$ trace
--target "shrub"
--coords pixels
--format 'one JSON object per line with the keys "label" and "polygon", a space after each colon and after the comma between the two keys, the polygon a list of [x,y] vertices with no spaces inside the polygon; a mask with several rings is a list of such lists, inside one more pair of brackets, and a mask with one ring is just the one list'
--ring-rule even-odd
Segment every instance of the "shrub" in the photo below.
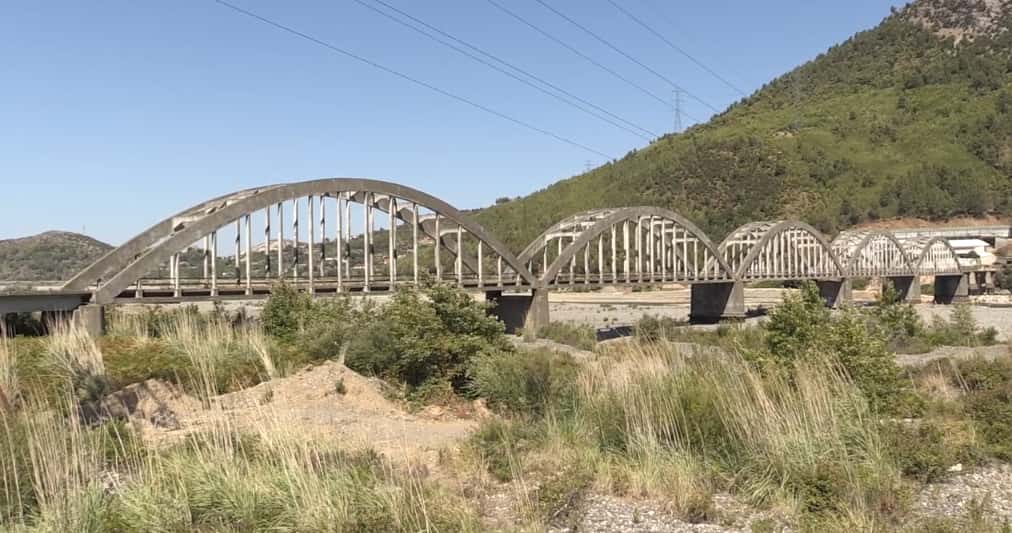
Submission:
{"label": "shrub", "polygon": [[466,386],[466,370],[472,359],[478,356],[512,349],[505,336],[503,324],[487,314],[486,307],[462,291],[445,286],[437,285],[426,290],[424,295],[414,290],[399,290],[389,303],[370,311],[363,318],[363,324],[349,344],[346,363],[350,368],[363,373],[377,375],[415,389],[432,382],[449,382],[459,391]]}
{"label": "shrub", "polygon": [[964,422],[947,422],[931,418],[913,422],[895,421],[888,422],[883,425],[883,437],[887,448],[903,475],[924,483],[931,483],[940,481],[948,475],[948,469],[955,464],[972,462],[976,461],[977,452],[973,441],[972,429]]}
{"label": "shrub", "polygon": [[776,307],[770,314],[769,319],[763,326],[766,332],[767,355],[776,366],[788,366],[799,360],[811,355],[810,350],[816,343],[827,328],[831,316],[817,286],[809,281],[802,288],[799,294],[788,294],[781,305]]}
{"label": "shrub", "polygon": [[588,351],[593,351],[597,344],[597,332],[595,328],[586,324],[579,324],[563,322],[551,322],[551,323],[538,329],[536,337],[549,339],[554,341]]}
{"label": "shrub", "polygon": [[904,380],[893,354],[886,347],[885,339],[877,329],[870,327],[860,313],[852,309],[847,309],[829,324],[818,343],[819,348],[839,363],[865,395],[873,411],[907,415],[917,411],[920,407],[908,381]]}
{"label": "shrub", "polygon": [[682,327],[686,325],[684,322],[678,321],[669,317],[663,317],[651,315],[645,315],[636,322],[634,328],[634,332],[637,337],[645,341],[655,341],[664,339],[668,339]]}
{"label": "shrub", "polygon": [[469,368],[470,388],[476,396],[486,399],[490,407],[510,413],[540,415],[550,408],[565,410],[571,408],[575,391],[575,378],[578,367],[572,357],[566,354],[545,350],[520,350],[516,352],[498,352],[480,355],[473,360]]}

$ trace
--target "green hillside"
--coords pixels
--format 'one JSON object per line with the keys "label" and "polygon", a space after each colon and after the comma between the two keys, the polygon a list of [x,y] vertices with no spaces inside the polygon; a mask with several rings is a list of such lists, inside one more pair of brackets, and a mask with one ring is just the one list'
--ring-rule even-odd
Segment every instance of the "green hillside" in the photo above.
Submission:
{"label": "green hillside", "polygon": [[480,221],[517,250],[561,216],[596,207],[650,204],[668,207],[692,219],[717,239],[747,220],[799,217],[830,233],[862,221],[903,216],[939,219],[958,215],[1007,214],[1012,210],[1012,40],[1012,3],[1008,0],[924,0],[892,13],[876,28],[858,34],[807,63],[773,81],[706,124],[698,125],[679,135],[669,135],[590,172],[567,179],[528,196],[489,207],[478,214]]}
{"label": "green hillside", "polygon": [[111,249],[110,245],[76,233],[51,231],[34,236],[16,239],[0,240],[0,282],[25,281],[55,281],[67,279],[99,258]]}

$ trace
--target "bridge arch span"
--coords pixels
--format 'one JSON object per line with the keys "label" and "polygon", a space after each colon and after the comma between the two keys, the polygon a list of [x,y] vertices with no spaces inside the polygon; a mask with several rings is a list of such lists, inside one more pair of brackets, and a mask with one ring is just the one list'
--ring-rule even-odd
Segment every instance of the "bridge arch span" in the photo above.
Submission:
{"label": "bridge arch span", "polygon": [[850,277],[873,277],[912,276],[915,272],[915,266],[902,242],[891,233],[873,230],[846,231],[839,234],[831,243],[834,252]]}
{"label": "bridge arch span", "polygon": [[829,241],[816,229],[804,222],[792,220],[750,222],[732,231],[719,245],[719,255],[733,271],[737,281],[828,279],[842,279],[847,277],[847,273],[837,258]]}
{"label": "bridge arch span", "polygon": [[[203,202],[156,224],[97,261],[65,284],[65,290],[94,289],[92,303],[110,304],[134,284],[141,293],[140,281],[150,272],[169,263],[169,289],[177,298],[184,289],[180,273],[181,255],[203,239],[205,250],[204,270],[215,270],[219,262],[217,232],[234,224],[235,250],[233,257],[236,277],[229,279],[246,294],[252,294],[255,284],[284,279],[288,268],[296,284],[306,284],[309,291],[327,282],[332,290],[369,290],[374,287],[393,288],[396,283],[419,283],[419,246],[433,241],[432,269],[438,279],[456,280],[458,284],[475,283],[479,286],[533,287],[537,280],[506,246],[469,217],[440,199],[406,186],[378,180],[354,178],[331,178],[248,189]],[[262,220],[264,254],[266,269],[260,277],[252,272],[254,216]],[[398,268],[399,247],[405,247],[396,234],[406,228],[411,237],[413,272],[406,276]],[[388,252],[377,266],[374,256],[380,248],[371,239],[378,222],[387,236],[383,239]],[[223,286],[216,271],[210,279],[202,279],[200,284],[209,285],[210,296],[218,295]],[[335,209],[331,235],[327,235],[326,212],[328,204]],[[290,205],[291,239],[285,238],[285,205]],[[361,218],[352,220],[352,206],[360,206]],[[299,212],[303,208],[308,212],[300,231]],[[352,240],[361,240],[361,250],[351,250]],[[329,252],[332,255],[329,275],[325,266]],[[353,235],[351,226],[358,224],[361,235]],[[362,264],[351,264],[359,251]],[[272,256],[277,254],[277,262],[272,270]],[[272,210],[277,216],[272,226]]]}
{"label": "bridge arch span", "polygon": [[546,230],[523,251],[520,258],[545,286],[580,283],[586,284],[703,281],[730,281],[733,276],[731,271],[719,255],[716,247],[703,231],[679,213],[663,208],[642,206],[594,210],[567,217]]}
{"label": "bridge arch span", "polygon": [[902,241],[904,248],[911,259],[916,275],[955,275],[963,273],[965,270],[960,263],[959,257],[945,237],[924,237],[908,239]]}

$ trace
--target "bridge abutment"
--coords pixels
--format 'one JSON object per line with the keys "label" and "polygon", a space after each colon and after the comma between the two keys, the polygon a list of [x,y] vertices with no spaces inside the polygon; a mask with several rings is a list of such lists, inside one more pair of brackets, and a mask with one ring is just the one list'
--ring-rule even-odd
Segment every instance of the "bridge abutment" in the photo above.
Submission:
{"label": "bridge abutment", "polygon": [[690,322],[715,322],[725,319],[745,318],[744,286],[742,282],[717,282],[715,283],[696,283],[691,286]]}
{"label": "bridge abutment", "polygon": [[550,322],[549,312],[548,293],[547,289],[532,289],[529,294],[512,294],[501,291],[486,291],[486,300],[494,303],[491,312],[497,318],[505,324],[507,333],[515,333],[522,329],[536,331]]}
{"label": "bridge abutment", "polygon": [[921,292],[919,277],[913,276],[897,276],[884,278],[890,283],[897,292],[900,299],[903,301],[914,303],[920,302]]}
{"label": "bridge abutment", "polygon": [[828,307],[835,308],[848,303],[852,301],[852,285],[850,279],[844,279],[840,280],[820,280],[816,281],[820,294]]}
{"label": "bridge abutment", "polygon": [[965,302],[969,300],[969,276],[965,274],[959,274],[957,275],[941,275],[935,276],[934,285],[934,302],[937,304],[952,304]]}

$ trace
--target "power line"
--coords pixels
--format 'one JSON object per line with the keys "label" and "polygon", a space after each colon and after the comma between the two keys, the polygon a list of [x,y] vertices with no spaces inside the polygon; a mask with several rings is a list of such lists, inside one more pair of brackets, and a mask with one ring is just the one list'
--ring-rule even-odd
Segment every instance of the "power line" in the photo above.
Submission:
{"label": "power line", "polygon": [[[357,3],[430,39],[456,51],[476,61],[575,108],[632,134],[647,140],[658,137],[657,133],[642,127],[561,88],[498,57],[429,24],[381,0],[373,1],[427,28],[483,55],[509,68],[543,84],[569,97],[595,109],[629,126],[624,126],[531,82],[527,79],[521,77],[427,32],[375,7],[362,0],[353,0]],[[645,132],[648,136],[634,130],[629,127]]]}
{"label": "power line", "polygon": [[522,17],[494,0],[486,0],[488,3],[554,42],[565,48],[604,71],[616,78],[637,89],[653,99],[670,108],[670,103],[661,97],[599,62],[593,58],[584,53]]}
{"label": "power line", "polygon": [[738,93],[742,96],[748,96],[743,91],[709,67],[669,40],[626,9],[613,0],[607,0],[611,5],[645,29],[660,39],[673,49],[690,60],[722,83]]}
{"label": "power line", "polygon": [[403,73],[304,33],[234,5],[224,0],[212,0],[215,2],[234,11],[301,38],[387,73],[493,115],[523,127],[550,137],[570,145],[609,159],[615,158],[600,151],[531,124],[509,115],[473,101],[469,99]]}
{"label": "power line", "polygon": [[550,5],[543,0],[534,0],[544,7],[583,31],[611,49],[668,83],[673,87],[681,90],[687,95],[716,113],[720,113],[720,110],[706,101],[685,89],[669,78],[630,55],[599,35],[566,15]]}

